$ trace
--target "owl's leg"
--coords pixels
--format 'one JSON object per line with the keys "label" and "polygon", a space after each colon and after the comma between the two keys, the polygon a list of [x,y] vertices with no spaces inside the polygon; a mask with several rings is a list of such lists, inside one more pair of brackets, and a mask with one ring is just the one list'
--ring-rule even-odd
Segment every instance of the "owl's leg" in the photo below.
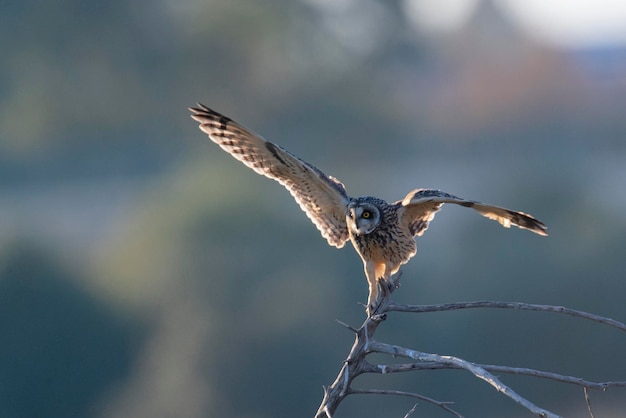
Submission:
{"label": "owl's leg", "polygon": [[[395,266],[391,266],[388,264],[369,261],[365,263],[365,272],[369,287],[369,292],[367,308],[367,313],[369,317],[375,314],[379,306],[378,301],[380,294],[379,285],[386,295],[388,293],[397,285],[392,276],[399,271],[399,265]],[[382,289],[383,285],[387,288]]]}
{"label": "owl's leg", "polygon": [[393,276],[397,273],[398,273],[400,266],[398,265],[392,266],[386,263],[385,267],[384,274],[383,278],[385,279],[385,284],[389,289],[393,289],[397,284]]}
{"label": "owl's leg", "polygon": [[375,313],[376,304],[379,294],[378,282],[378,278],[382,276],[381,265],[371,261],[365,263],[365,274],[368,282],[369,290],[367,306],[366,311],[369,317],[370,316]]}

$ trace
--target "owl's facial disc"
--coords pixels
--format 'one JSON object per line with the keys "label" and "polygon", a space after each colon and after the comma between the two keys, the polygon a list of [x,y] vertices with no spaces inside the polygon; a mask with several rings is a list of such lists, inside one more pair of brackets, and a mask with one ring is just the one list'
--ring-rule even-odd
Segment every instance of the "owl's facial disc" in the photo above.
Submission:
{"label": "owl's facial disc", "polygon": [[375,230],[379,223],[379,209],[372,205],[360,203],[362,204],[353,204],[349,206],[349,212],[347,218],[347,223],[354,234],[361,235],[369,234]]}

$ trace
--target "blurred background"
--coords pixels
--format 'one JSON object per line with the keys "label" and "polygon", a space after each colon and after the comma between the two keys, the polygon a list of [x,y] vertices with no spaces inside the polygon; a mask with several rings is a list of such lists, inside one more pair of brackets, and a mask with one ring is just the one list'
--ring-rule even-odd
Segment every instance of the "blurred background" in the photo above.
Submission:
{"label": "blurred background", "polygon": [[[358,327],[363,320],[367,288],[360,259],[352,248],[331,249],[282,186],[253,173],[210,142],[189,117],[187,107],[199,101],[239,121],[344,182],[351,196],[374,195],[394,202],[416,187],[437,187],[460,196],[531,213],[549,225],[549,238],[516,229],[507,230],[460,207],[445,207],[419,242],[419,253],[405,268],[397,302],[421,304],[476,300],[501,300],[562,305],[626,321],[626,7],[621,1],[457,0],[281,0],[25,1],[0,4],[1,61],[0,86],[0,417],[312,417],[353,342],[353,334],[335,323],[336,318]],[[626,335],[608,327],[568,317],[529,312],[475,310],[421,315],[392,314],[378,332],[378,340],[483,363],[536,368],[598,381],[626,379]],[[463,371],[436,371],[359,378],[353,386],[407,390],[454,404],[467,417],[527,417],[531,414]],[[588,417],[581,388],[530,378],[501,375],[502,380],[539,405],[567,417]],[[341,405],[336,417],[402,417],[416,403],[411,399],[352,395]],[[590,392],[596,417],[624,417],[626,391]],[[413,417],[451,416],[421,402]]]}

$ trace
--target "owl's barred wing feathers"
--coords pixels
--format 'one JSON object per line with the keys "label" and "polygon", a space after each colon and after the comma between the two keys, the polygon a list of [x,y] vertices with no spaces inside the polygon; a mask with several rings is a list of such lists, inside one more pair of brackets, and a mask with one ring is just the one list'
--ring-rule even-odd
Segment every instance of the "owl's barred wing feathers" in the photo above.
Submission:
{"label": "owl's barred wing feathers", "polygon": [[188,108],[192,113],[191,117],[200,123],[200,129],[208,135],[210,139],[235,158],[259,174],[275,180],[287,188],[302,209],[332,246],[342,248],[349,237],[346,221],[346,211],[350,199],[347,194],[344,185],[336,179],[325,174],[320,170],[295,156],[277,145],[270,142],[229,118],[218,113],[199,103],[196,108]]}
{"label": "owl's barred wing feathers", "polygon": [[512,225],[516,226],[522,229],[526,229],[543,236],[547,236],[547,227],[541,222],[530,215],[496,206],[488,205],[473,201],[466,200],[438,190],[426,189],[416,189],[408,194],[403,200],[395,203],[401,204],[400,217],[401,221],[406,224],[414,235],[419,236],[428,228],[428,223],[434,218],[435,214],[441,207],[445,203],[451,203],[474,209],[482,215],[498,222],[503,226],[508,228]]}

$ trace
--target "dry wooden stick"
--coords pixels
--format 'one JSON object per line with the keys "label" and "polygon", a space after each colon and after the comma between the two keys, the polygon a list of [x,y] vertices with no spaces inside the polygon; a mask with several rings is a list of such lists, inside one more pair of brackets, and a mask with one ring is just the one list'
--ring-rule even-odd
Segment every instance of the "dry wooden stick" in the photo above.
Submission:
{"label": "dry wooden stick", "polygon": [[435,312],[465,309],[486,308],[514,309],[558,313],[586,319],[613,327],[626,332],[626,324],[615,320],[586,312],[560,306],[532,304],[517,302],[487,301],[474,301],[472,302],[461,302],[444,304],[428,305],[407,305],[390,302],[385,311],[409,312],[416,313]]}
{"label": "dry wooden stick", "polygon": [[[391,300],[391,295],[399,283],[399,274],[392,283],[380,282],[381,295],[374,315],[370,317],[357,329],[338,320],[338,322],[355,333],[355,341],[332,386],[324,387],[324,397],[315,418],[331,418],[343,399],[352,394],[376,394],[406,396],[417,398],[436,405],[457,416],[461,416],[458,412],[447,406],[451,403],[438,401],[416,393],[388,390],[366,389],[352,389],[351,384],[356,377],[364,373],[393,373],[429,369],[462,369],[487,382],[497,390],[538,416],[549,418],[558,418],[558,415],[537,406],[501,382],[492,372],[524,375],[553,380],[559,382],[583,386],[589,415],[594,418],[587,389],[598,389],[605,390],[611,387],[626,387],[626,381],[608,382],[591,382],[581,378],[526,368],[478,364],[456,357],[428,353],[376,341],[374,335],[377,328],[387,317],[386,312],[397,312],[418,313],[480,308],[514,309],[558,313],[589,320],[607,325],[626,332],[626,325],[619,321],[593,314],[560,306],[530,304],[517,302],[478,301],[433,305],[407,305],[397,304]],[[367,354],[379,353],[410,358],[417,361],[415,363],[382,365],[375,365],[367,361]],[[414,412],[415,407],[406,415],[410,416]]]}

